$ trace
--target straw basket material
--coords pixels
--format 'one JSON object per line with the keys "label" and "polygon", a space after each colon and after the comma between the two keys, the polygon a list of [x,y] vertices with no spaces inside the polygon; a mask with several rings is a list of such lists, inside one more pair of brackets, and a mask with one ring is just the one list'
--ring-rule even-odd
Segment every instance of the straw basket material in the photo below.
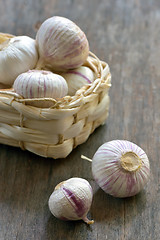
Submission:
{"label": "straw basket material", "polygon": [[[97,77],[93,83],[84,86],[76,92],[75,96],[66,96],[63,98],[58,100],[46,98],[38,99],[23,99],[22,97],[15,93],[13,89],[0,89],[0,143],[18,147],[24,150],[28,150],[43,157],[60,158],[65,158],[76,146],[85,142],[93,131],[100,125],[103,125],[108,115],[109,103],[109,98],[108,91],[111,85],[111,76],[108,64],[100,60],[92,53],[91,53],[84,65],[89,67],[96,73]],[[32,106],[37,102],[45,102],[50,103],[50,108],[45,108]]]}

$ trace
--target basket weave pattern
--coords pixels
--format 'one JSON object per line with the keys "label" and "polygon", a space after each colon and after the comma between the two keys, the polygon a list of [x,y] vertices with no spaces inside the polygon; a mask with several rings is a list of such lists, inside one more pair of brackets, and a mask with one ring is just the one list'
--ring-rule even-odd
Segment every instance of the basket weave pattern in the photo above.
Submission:
{"label": "basket weave pattern", "polygon": [[[90,54],[85,65],[91,68],[96,73],[98,77],[92,84],[86,85],[77,91],[74,96],[66,96],[59,100],[45,98],[41,99],[24,99],[13,91],[13,89],[0,89],[0,143],[23,148],[43,157],[60,158],[64,158],[78,145],[86,141],[91,133],[100,125],[104,123],[108,115],[109,103],[109,98],[108,91],[111,85],[111,76],[108,64],[98,59],[94,54],[90,53]],[[51,107],[45,108],[35,107],[32,103],[41,101],[50,102]]]}

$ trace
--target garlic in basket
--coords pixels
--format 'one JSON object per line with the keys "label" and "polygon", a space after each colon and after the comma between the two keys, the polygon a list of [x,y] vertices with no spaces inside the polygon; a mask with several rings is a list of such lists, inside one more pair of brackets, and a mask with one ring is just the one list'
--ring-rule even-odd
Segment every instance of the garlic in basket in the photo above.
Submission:
{"label": "garlic in basket", "polygon": [[65,73],[60,74],[65,78],[66,82],[67,80],[68,88],[68,95],[73,96],[76,92],[79,89],[83,86],[87,84],[91,84],[94,81],[95,77],[95,76],[92,70],[89,68],[85,66],[82,66],[73,70],[70,70]]}
{"label": "garlic in basket", "polygon": [[0,82],[6,85],[12,86],[13,83],[17,76],[22,73],[34,68],[36,66],[38,59],[38,55],[35,40],[29,37],[25,36],[17,36],[19,37],[14,37],[0,44]]}
{"label": "garlic in basket", "polygon": [[92,201],[93,194],[91,186],[87,180],[81,178],[75,177],[74,177],[60,183],[56,186],[48,201],[49,208],[52,214],[56,217],[62,220],[79,220],[81,219],[88,224],[90,224],[94,223],[94,221],[87,218],[87,214],[90,208]]}
{"label": "garlic in basket", "polygon": [[[16,79],[13,85],[15,92],[27,99],[40,98],[51,98],[56,99],[64,97],[68,92],[68,86],[65,80],[62,76],[53,73],[49,71],[41,70],[29,70],[28,72],[20,74]],[[41,105],[37,103],[33,104],[36,106],[40,106]],[[43,104],[43,102],[40,103]]]}
{"label": "garlic in basket", "polygon": [[150,166],[148,158],[146,154],[140,147],[133,143],[125,140],[113,140],[102,145],[97,151],[93,157],[92,162],[92,170],[93,176],[96,181],[101,188],[107,193],[116,197],[127,197],[135,195],[142,189],[147,182],[149,178],[150,172]]}
{"label": "garlic in basket", "polygon": [[54,16],[44,21],[37,32],[36,39],[40,55],[40,58],[36,69],[43,69],[48,63],[54,71],[63,71],[69,69],[73,69],[78,67],[82,65],[86,60],[88,56],[89,52],[89,45],[86,36],[82,30],[74,23],[70,20],[66,18],[58,16]]}

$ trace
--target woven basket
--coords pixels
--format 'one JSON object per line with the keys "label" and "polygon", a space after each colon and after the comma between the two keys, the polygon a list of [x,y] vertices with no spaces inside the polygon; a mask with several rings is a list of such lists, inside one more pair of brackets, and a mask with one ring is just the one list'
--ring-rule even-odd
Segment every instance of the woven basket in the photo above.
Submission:
{"label": "woven basket", "polygon": [[[111,76],[108,64],[98,59],[91,51],[88,59],[84,65],[89,67],[96,73],[97,77],[93,83],[84,86],[76,92],[75,96],[66,96],[59,100],[47,98],[35,99],[24,99],[13,91],[13,89],[0,89],[0,143],[18,147],[24,150],[28,150],[43,157],[60,158],[65,158],[76,146],[85,142],[93,131],[100,125],[103,125],[108,115],[109,101],[108,91],[111,85]],[[33,106],[34,103],[43,101],[51,104],[49,108],[42,108]]]}

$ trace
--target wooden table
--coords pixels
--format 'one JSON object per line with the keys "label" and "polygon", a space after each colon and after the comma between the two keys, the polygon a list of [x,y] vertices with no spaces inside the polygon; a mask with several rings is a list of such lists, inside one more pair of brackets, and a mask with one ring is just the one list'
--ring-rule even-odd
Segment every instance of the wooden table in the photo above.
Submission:
{"label": "wooden table", "polygon": [[[46,159],[25,151],[16,148],[3,145],[0,146],[0,240],[76,240],[122,240],[143,240],[158,240],[160,236],[160,230],[159,226],[160,220],[160,139],[159,135],[160,127],[160,21],[160,0],[154,0],[124,0],[107,1],[103,0],[22,0],[1,0],[0,5],[0,32],[6,32],[17,35],[28,35],[35,38],[37,26],[46,19],[54,15],[66,16],[78,24],[86,34],[90,43],[90,49],[101,59],[107,61],[110,66],[112,74],[112,87],[110,93],[111,100],[109,117],[105,125],[96,130],[85,143],[78,147],[65,159]],[[94,181],[91,172],[91,164],[79,157],[83,154],[91,158],[101,144],[112,139],[126,139],[134,142],[145,150],[150,160],[151,168],[151,178],[144,190],[136,196],[124,199],[118,199],[105,194]],[[85,178],[91,183],[94,193],[93,203],[88,216],[96,221],[93,225],[88,226],[81,221],[73,222],[63,222],[52,216],[47,205],[48,199],[56,184],[74,176]]]}

